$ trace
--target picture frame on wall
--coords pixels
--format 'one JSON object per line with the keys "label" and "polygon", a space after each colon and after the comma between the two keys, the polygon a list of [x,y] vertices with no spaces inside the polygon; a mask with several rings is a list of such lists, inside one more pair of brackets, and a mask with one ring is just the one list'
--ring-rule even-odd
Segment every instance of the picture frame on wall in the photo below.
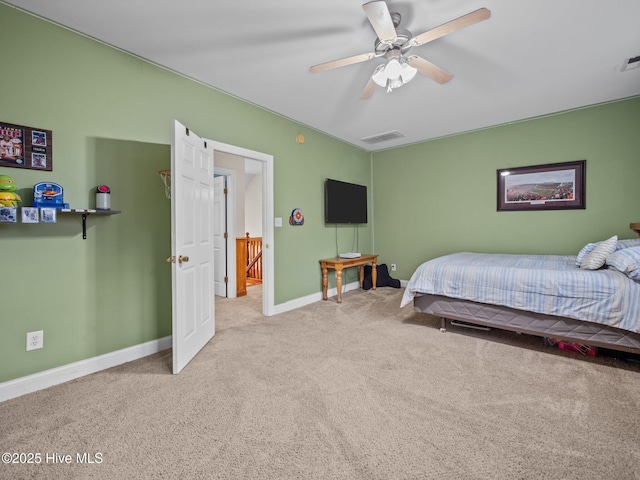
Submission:
{"label": "picture frame on wall", "polygon": [[585,199],[586,159],[568,162],[501,169],[497,170],[497,211],[557,210],[572,209],[586,209]]}
{"label": "picture frame on wall", "polygon": [[53,171],[53,146],[52,131],[34,127],[12,124],[0,121],[0,167],[8,167],[49,171]]}

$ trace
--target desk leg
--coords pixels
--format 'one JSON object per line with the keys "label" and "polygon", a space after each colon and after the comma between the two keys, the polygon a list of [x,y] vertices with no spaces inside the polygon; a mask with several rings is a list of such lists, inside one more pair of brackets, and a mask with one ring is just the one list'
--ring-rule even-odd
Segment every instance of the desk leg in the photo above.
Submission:
{"label": "desk leg", "polygon": [[336,278],[337,298],[337,303],[341,303],[342,301],[342,266],[340,265],[341,266],[336,266]]}
{"label": "desk leg", "polygon": [[328,282],[328,271],[327,267],[323,266],[322,269],[322,284],[323,300],[325,301],[327,300]]}
{"label": "desk leg", "polygon": [[377,266],[375,261],[373,261],[372,264],[372,289],[374,290],[376,289],[377,277]]}
{"label": "desk leg", "polygon": [[362,266],[359,266],[359,278],[360,286],[361,290],[363,288],[364,274],[364,265],[360,265]]}

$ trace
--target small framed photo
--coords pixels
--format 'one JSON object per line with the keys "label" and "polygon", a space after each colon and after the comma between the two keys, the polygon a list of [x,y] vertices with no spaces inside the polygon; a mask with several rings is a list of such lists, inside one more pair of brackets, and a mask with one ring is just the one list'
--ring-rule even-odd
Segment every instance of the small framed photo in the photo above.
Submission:
{"label": "small framed photo", "polygon": [[0,223],[17,223],[17,207],[0,207]]}
{"label": "small framed photo", "polygon": [[47,165],[47,159],[45,154],[41,153],[32,153],[31,156],[31,167],[34,168],[40,168],[45,169]]}
{"label": "small framed photo", "polygon": [[55,208],[41,208],[40,211],[40,218],[42,223],[56,223],[57,216],[56,215],[57,212]]}
{"label": "small framed photo", "polygon": [[22,219],[22,223],[39,223],[39,215],[38,208],[30,207],[21,207]]}
{"label": "small framed photo", "polygon": [[36,146],[45,147],[47,146],[47,133],[44,131],[40,131],[32,130],[31,135],[32,133],[32,145]]}

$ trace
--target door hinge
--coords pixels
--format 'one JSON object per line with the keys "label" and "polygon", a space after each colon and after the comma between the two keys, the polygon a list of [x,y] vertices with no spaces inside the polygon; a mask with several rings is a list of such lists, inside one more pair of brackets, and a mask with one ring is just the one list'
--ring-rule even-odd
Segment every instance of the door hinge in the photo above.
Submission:
{"label": "door hinge", "polygon": [[224,278],[224,283],[228,283],[228,278],[226,275]]}
{"label": "door hinge", "polygon": [[228,233],[226,232],[224,232],[223,238],[227,239],[228,237]]}
{"label": "door hinge", "polygon": [[223,191],[224,195],[227,195],[228,193],[228,189],[225,187]]}

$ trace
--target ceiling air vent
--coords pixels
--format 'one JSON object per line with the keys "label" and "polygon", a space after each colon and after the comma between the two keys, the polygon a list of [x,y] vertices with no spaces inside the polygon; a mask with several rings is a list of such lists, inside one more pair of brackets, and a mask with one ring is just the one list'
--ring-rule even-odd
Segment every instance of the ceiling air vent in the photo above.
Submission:
{"label": "ceiling air vent", "polygon": [[404,135],[397,131],[391,131],[367,137],[363,138],[360,140],[368,144],[375,144],[383,142],[405,137]]}
{"label": "ceiling air vent", "polygon": [[625,71],[640,68],[640,55],[633,57],[626,59],[625,59],[622,70],[620,71]]}

